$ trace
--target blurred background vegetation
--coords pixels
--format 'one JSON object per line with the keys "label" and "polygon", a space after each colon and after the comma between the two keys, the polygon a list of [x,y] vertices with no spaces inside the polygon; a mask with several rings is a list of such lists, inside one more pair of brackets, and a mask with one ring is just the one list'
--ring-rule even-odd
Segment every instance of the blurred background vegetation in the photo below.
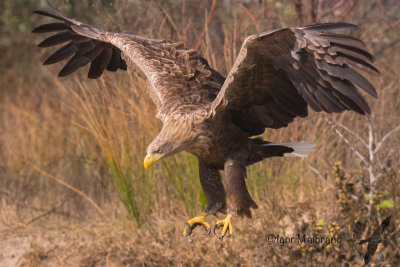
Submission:
{"label": "blurred background vegetation", "polygon": [[[56,78],[61,64],[46,66],[40,65],[51,52],[35,47],[44,37],[31,34],[30,30],[50,19],[31,14],[35,9],[48,10],[45,1],[3,0],[0,4],[0,230],[7,236],[17,228],[32,232],[48,229],[49,225],[94,225],[90,246],[70,233],[64,245],[31,245],[24,255],[24,263],[68,262],[73,259],[83,265],[100,264],[126,264],[242,265],[264,265],[268,261],[280,265],[292,263],[309,265],[328,264],[362,264],[361,257],[366,248],[354,245],[353,228],[357,226],[365,237],[384,216],[392,215],[391,235],[379,255],[386,260],[380,264],[399,264],[399,258],[400,140],[399,72],[400,66],[400,2],[396,0],[209,0],[82,0],[53,0],[53,4],[67,16],[113,31],[128,31],[148,37],[186,42],[186,46],[199,49],[212,67],[227,75],[243,42],[248,35],[276,28],[297,26],[320,22],[345,21],[360,26],[352,34],[362,39],[374,56],[382,75],[369,77],[377,89],[379,96],[377,100],[367,97],[373,112],[369,118],[348,112],[338,115],[310,113],[309,118],[297,120],[286,129],[266,131],[263,138],[276,142],[307,140],[317,144],[318,150],[307,159],[284,158],[269,159],[248,168],[247,185],[252,196],[260,206],[252,220],[238,222],[235,235],[227,244],[220,244],[211,237],[203,237],[199,231],[192,244],[181,240],[183,222],[203,209],[205,201],[198,178],[197,160],[185,152],[157,164],[150,172],[145,172],[142,164],[147,146],[157,134],[162,124],[154,118],[156,110],[145,92],[146,83],[133,72],[106,73],[98,80],[88,80],[83,70],[66,78]],[[266,233],[294,234],[300,232],[343,236],[346,241],[337,246],[312,248],[299,246],[283,247],[267,245],[263,238]],[[87,228],[74,228],[76,232],[87,236]],[[55,258],[49,251],[64,252]],[[207,244],[211,251],[203,250]],[[70,257],[74,253],[82,257]]]}

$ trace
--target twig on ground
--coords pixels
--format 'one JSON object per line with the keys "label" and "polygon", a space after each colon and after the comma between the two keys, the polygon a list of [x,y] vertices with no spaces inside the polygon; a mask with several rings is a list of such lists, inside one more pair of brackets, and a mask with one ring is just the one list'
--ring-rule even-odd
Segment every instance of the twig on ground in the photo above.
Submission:
{"label": "twig on ground", "polygon": [[57,205],[51,209],[31,219],[27,222],[25,224],[27,225],[32,223],[40,218],[45,217],[43,216],[47,216],[54,212],[59,208],[66,203],[68,199],[66,198],[58,205]]}
{"label": "twig on ground", "polygon": [[35,165],[33,163],[33,168],[41,173],[45,176],[53,180],[67,188],[80,195],[88,201],[107,221],[110,221],[110,218],[105,215],[105,214],[97,204],[86,194],[82,191],[68,184],[59,178],[56,177],[46,172]]}

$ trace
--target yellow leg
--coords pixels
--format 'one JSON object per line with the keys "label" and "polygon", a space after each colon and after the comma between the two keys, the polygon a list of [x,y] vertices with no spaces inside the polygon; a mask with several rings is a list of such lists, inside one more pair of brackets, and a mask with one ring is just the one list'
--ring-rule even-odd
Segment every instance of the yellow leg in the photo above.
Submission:
{"label": "yellow leg", "polygon": [[231,222],[232,214],[228,214],[226,218],[220,221],[217,221],[213,229],[214,234],[215,234],[215,230],[221,227],[223,227],[221,233],[222,234],[218,237],[221,239],[221,242],[227,233],[228,234],[227,237],[229,237],[232,235],[233,231],[232,223]]}
{"label": "yellow leg", "polygon": [[187,221],[186,224],[185,228],[183,233],[185,237],[187,237],[191,235],[194,228],[195,228],[199,225],[201,225],[204,227],[208,235],[211,231],[211,228],[209,224],[204,220],[205,218],[208,214],[204,212],[201,213],[201,214]]}

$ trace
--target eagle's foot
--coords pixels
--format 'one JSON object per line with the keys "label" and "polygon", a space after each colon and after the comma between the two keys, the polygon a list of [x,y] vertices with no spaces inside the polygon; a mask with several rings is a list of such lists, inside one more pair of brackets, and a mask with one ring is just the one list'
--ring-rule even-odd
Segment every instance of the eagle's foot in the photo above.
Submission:
{"label": "eagle's foot", "polygon": [[219,237],[221,240],[222,241],[225,236],[229,237],[232,235],[233,231],[232,223],[231,222],[232,214],[228,214],[226,218],[220,221],[217,221],[213,229],[214,234],[215,234],[215,230],[221,227],[223,227],[221,234]]}
{"label": "eagle's foot", "polygon": [[195,228],[200,225],[202,225],[205,229],[208,235],[211,231],[211,227],[210,226],[204,219],[207,215],[208,214],[204,212],[199,215],[191,219],[186,222],[185,228],[183,233],[185,237],[187,237],[191,235],[194,228]]}

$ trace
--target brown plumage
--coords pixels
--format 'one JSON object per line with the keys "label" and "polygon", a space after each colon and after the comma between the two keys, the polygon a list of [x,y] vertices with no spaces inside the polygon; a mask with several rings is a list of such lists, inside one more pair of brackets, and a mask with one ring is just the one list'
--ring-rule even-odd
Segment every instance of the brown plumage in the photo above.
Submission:
{"label": "brown plumage", "polygon": [[[305,156],[313,150],[313,146],[307,142],[279,144],[273,144],[260,139],[248,138],[264,132],[265,128],[275,128],[285,127],[297,117],[307,117],[309,105],[314,111],[338,112],[353,110],[361,114],[370,114],[370,108],[358,89],[360,89],[377,98],[375,88],[357,71],[378,72],[372,64],[372,58],[361,41],[353,37],[333,32],[356,29],[354,25],[343,23],[330,23],[278,30],[249,36],[244,42],[232,69],[226,79],[210,67],[207,62],[197,51],[185,48],[184,44],[161,40],[155,40],[127,33],[113,33],[64,17],[51,4],[52,13],[39,10],[34,13],[58,19],[57,23],[46,24],[34,29],[34,33],[59,32],[40,43],[40,48],[67,43],[48,58],[43,64],[52,64],[71,57],[59,74],[64,77],[90,62],[89,78],[99,78],[104,71],[126,70],[128,65],[141,73],[148,81],[148,91],[158,110],[157,116],[163,123],[163,128],[148,148],[145,162],[146,168],[157,160],[184,150],[198,157],[201,183],[207,200],[206,213],[225,211],[235,214],[250,216],[250,208],[258,207],[248,193],[245,182],[246,166],[268,157],[289,155]],[[222,168],[226,172],[225,191],[219,173]]]}

